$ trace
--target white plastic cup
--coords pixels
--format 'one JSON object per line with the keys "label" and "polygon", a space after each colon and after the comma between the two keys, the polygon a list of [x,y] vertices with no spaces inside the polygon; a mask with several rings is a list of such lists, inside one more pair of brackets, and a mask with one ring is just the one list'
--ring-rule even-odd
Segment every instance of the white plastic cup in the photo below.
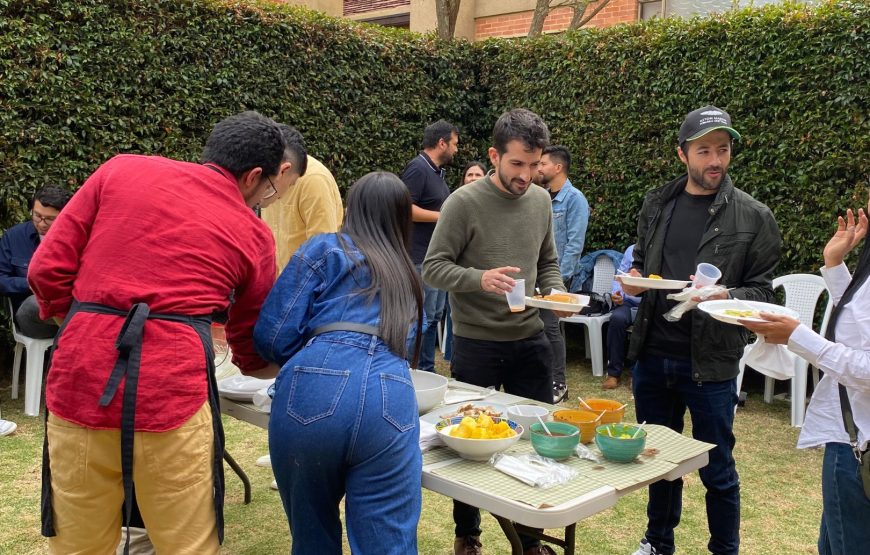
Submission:
{"label": "white plastic cup", "polygon": [[520,312],[525,310],[525,279],[517,279],[512,290],[506,293],[507,301],[511,312]]}
{"label": "white plastic cup", "polygon": [[721,271],[714,265],[707,263],[700,263],[697,267],[693,284],[697,288],[703,287],[716,284],[721,277]]}

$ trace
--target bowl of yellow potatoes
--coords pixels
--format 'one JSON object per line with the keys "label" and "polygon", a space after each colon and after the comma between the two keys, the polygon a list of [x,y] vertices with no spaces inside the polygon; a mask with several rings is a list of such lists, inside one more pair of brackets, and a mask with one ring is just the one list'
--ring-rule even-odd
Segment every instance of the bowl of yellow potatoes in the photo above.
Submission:
{"label": "bowl of yellow potatoes", "polygon": [[446,445],[465,459],[476,461],[487,461],[493,455],[509,448],[518,442],[524,430],[522,426],[508,419],[482,414],[476,417],[460,416],[442,420],[436,425],[436,429]]}

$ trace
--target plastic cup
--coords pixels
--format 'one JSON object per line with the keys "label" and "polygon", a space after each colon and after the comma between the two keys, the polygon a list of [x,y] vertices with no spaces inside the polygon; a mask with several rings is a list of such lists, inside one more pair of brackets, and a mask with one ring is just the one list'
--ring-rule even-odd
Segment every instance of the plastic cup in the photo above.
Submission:
{"label": "plastic cup", "polygon": [[507,301],[511,312],[522,312],[525,308],[525,279],[515,279],[515,285],[512,290],[506,293]]}
{"label": "plastic cup", "polygon": [[721,277],[721,271],[714,265],[707,263],[700,263],[697,267],[693,284],[697,288],[716,284]]}

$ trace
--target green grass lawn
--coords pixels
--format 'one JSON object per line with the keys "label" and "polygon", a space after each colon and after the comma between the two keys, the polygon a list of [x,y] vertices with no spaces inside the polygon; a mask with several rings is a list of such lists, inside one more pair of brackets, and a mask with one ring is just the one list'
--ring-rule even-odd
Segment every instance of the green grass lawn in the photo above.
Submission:
{"label": "green grass lawn", "polygon": [[[822,452],[795,450],[798,429],[789,427],[789,404],[776,400],[771,406],[761,402],[761,392],[752,392],[745,407],[738,410],[735,426],[737,441],[735,453],[742,486],[742,552],[753,555],[814,553],[821,507],[820,473]],[[9,371],[5,371],[0,396],[3,417],[19,423],[17,433],[0,439],[0,554],[28,555],[47,552],[45,540],[39,534],[40,463],[43,430],[42,419],[23,416],[23,399],[9,400]],[[244,506],[242,484],[227,468],[226,535],[223,554],[254,555],[288,552],[291,540],[277,492],[269,490],[270,470],[254,466],[257,457],[267,452],[266,431],[224,416],[228,450],[247,471],[253,485],[253,502]],[[644,533],[646,493],[640,490],[623,498],[614,508],[581,522],[577,528],[578,552],[587,555],[631,554]],[[452,554],[453,530],[450,499],[424,489],[422,515],[418,529],[419,553],[429,555]],[[686,477],[682,522],[675,533],[679,553],[706,554],[707,530],[703,487],[696,472]],[[569,399],[604,396],[630,403],[625,419],[634,419],[630,390],[623,385],[613,392],[602,392],[599,378],[592,377],[589,365],[573,343],[569,347]],[[485,514],[483,520],[485,552],[493,555],[511,552],[494,518]],[[575,406],[576,401],[566,401],[565,405]],[[446,374],[446,366],[440,365],[440,371]]]}

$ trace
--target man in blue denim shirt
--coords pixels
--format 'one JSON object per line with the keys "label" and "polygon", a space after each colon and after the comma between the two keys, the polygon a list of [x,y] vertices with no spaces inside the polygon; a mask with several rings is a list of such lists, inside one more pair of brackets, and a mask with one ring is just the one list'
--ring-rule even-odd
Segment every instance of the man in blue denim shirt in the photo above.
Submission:
{"label": "man in blue denim shirt", "polygon": [[[574,187],[567,176],[570,170],[571,156],[566,147],[559,145],[552,145],[544,148],[538,171],[538,183],[548,190],[552,199],[553,231],[558,257],[560,272],[564,282],[569,283],[576,270],[577,264],[582,256],[589,215],[589,206],[584,194]],[[541,310],[540,314],[545,326],[545,331],[553,351],[553,402],[557,403],[563,400],[567,394],[565,374],[566,354],[564,339],[559,328],[559,319],[550,310]]]}
{"label": "man in blue denim shirt", "polygon": [[29,204],[31,219],[7,229],[0,240],[0,295],[9,297],[12,303],[15,322],[22,334],[35,338],[53,338],[57,330],[57,325],[52,322],[45,322],[39,319],[38,306],[27,282],[27,273],[31,258],[51,226],[72,195],[68,190],[54,186],[46,186],[39,189],[31,200]]}

